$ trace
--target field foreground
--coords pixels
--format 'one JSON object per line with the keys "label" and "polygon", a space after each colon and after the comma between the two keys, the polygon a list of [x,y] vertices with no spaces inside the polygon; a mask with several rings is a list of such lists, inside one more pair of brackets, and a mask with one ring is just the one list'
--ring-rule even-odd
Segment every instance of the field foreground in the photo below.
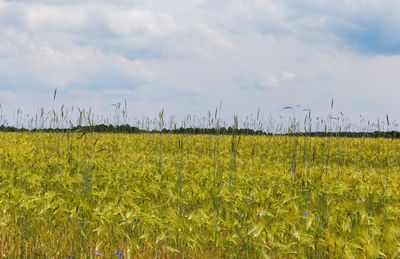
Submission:
{"label": "field foreground", "polygon": [[201,258],[284,258],[288,257],[327,258],[400,258],[400,141],[387,139],[366,139],[254,136],[197,136],[146,134],[110,134],[0,133],[0,258]]}

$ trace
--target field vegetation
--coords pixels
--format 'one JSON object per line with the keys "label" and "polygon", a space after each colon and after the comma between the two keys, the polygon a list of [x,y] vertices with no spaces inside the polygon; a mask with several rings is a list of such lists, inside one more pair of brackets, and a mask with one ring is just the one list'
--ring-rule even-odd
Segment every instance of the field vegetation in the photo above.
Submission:
{"label": "field vegetation", "polygon": [[400,162],[400,143],[397,139],[363,138],[321,138],[294,136],[248,136],[145,134],[67,133],[20,133],[0,133],[0,249],[2,258],[201,258],[284,258],[289,257],[312,258],[394,258],[400,256]]}
{"label": "field vegetation", "polygon": [[200,118],[187,116],[179,126],[172,117],[164,121],[164,111],[155,119],[144,118],[132,127],[127,124],[126,104],[115,104],[114,126],[106,120],[98,124],[91,110],[78,109],[79,113],[74,124],[71,116],[73,109],[47,112],[42,107],[35,117],[24,116],[18,109],[13,125],[0,109],[0,161],[0,258],[307,258],[400,258],[400,143],[397,132],[381,132],[399,125],[386,116],[386,121],[369,122],[362,132],[345,133],[355,125],[347,124],[343,116],[312,119],[310,109],[304,119],[304,130],[300,132],[300,120],[289,116],[288,125],[254,116],[241,121],[236,117],[231,125],[219,119],[217,107],[215,114]]}

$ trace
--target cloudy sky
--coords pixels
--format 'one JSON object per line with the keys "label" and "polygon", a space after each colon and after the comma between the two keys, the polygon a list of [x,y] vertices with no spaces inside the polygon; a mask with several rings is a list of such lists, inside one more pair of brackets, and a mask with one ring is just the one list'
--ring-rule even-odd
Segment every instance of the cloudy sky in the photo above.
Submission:
{"label": "cloudy sky", "polygon": [[[155,115],[163,108],[170,114],[206,114],[222,102],[222,110],[229,116],[235,114],[242,116],[256,113],[258,108],[269,114],[281,114],[283,107],[298,104],[303,108],[310,108],[316,113],[328,112],[333,97],[335,113],[340,111],[349,116],[368,115],[373,118],[382,117],[387,113],[392,117],[400,117],[400,2],[396,0],[150,0],[12,0],[0,0],[0,103],[3,109],[13,110],[20,107],[25,111],[35,111],[41,106],[60,105],[90,107],[99,114],[106,114],[113,109],[112,103],[127,101],[129,114]],[[54,105],[52,100],[55,87],[59,91]]]}

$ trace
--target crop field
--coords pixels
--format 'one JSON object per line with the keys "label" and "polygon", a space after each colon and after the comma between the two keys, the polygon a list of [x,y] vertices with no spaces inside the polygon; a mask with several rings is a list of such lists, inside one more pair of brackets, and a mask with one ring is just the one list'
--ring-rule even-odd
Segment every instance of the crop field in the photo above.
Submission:
{"label": "crop field", "polygon": [[349,138],[321,138],[290,136],[243,136],[147,134],[53,133],[0,133],[0,258],[286,258],[400,258],[400,141],[395,139]]}

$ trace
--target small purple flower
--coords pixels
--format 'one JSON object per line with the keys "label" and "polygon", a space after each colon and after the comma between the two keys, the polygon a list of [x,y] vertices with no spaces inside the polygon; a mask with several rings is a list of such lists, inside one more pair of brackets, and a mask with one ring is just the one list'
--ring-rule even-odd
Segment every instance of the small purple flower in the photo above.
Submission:
{"label": "small purple flower", "polygon": [[318,217],[315,218],[320,219],[319,215]]}
{"label": "small purple flower", "polygon": [[284,221],[287,221],[286,217],[285,219],[284,217]]}
{"label": "small purple flower", "polygon": [[215,227],[216,227],[219,225],[217,224],[212,225]]}
{"label": "small purple flower", "polygon": [[74,257],[70,254],[67,256],[70,258]]}
{"label": "small purple flower", "polygon": [[381,195],[384,195],[384,193],[381,193]]}
{"label": "small purple flower", "polygon": [[121,255],[123,253],[119,250],[115,252],[114,253],[114,254]]}
{"label": "small purple flower", "polygon": [[99,252],[96,252],[96,256],[97,255],[99,256],[103,254]]}
{"label": "small purple flower", "polygon": [[306,216],[309,214],[306,212],[303,214]]}
{"label": "small purple flower", "polygon": [[277,184],[275,181],[274,184]]}
{"label": "small purple flower", "polygon": [[63,171],[58,171],[60,173]]}
{"label": "small purple flower", "polygon": [[269,213],[266,212],[263,214],[267,215]]}
{"label": "small purple flower", "polygon": [[251,226],[251,228],[254,228],[254,226]]}
{"label": "small purple flower", "polygon": [[257,214],[257,217],[260,217],[260,214]]}
{"label": "small purple flower", "polygon": [[368,215],[372,215],[372,213],[370,212],[368,212]]}
{"label": "small purple flower", "polygon": [[221,182],[224,183],[224,181]]}
{"label": "small purple flower", "polygon": [[266,182],[266,180],[263,180],[263,182]]}
{"label": "small purple flower", "polygon": [[241,214],[237,215],[241,218],[243,218],[243,214]]}
{"label": "small purple flower", "polygon": [[316,243],[316,241],[312,241],[311,243]]}
{"label": "small purple flower", "polygon": [[298,198],[293,199],[296,200],[298,200]]}
{"label": "small purple flower", "polygon": [[362,200],[362,197],[360,197],[359,200]]}
{"label": "small purple flower", "polygon": [[247,203],[247,200],[245,200],[243,201]]}
{"label": "small purple flower", "polygon": [[310,197],[306,197],[306,199],[310,199]]}

